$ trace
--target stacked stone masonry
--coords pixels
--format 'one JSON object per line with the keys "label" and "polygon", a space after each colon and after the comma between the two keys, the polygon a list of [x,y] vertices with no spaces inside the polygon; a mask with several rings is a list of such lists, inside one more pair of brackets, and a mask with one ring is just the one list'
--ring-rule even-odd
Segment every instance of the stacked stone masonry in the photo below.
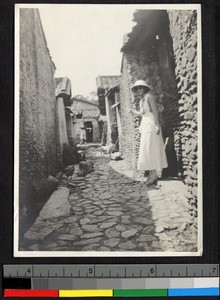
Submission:
{"label": "stacked stone masonry", "polygon": [[197,106],[198,97],[197,66],[197,18],[196,11],[187,10],[185,11],[168,11],[170,22],[170,31],[173,41],[174,56],[176,65],[175,72],[178,82],[177,86],[181,97],[179,101],[179,109],[181,120],[179,134],[180,141],[178,147],[182,154],[183,174],[185,182],[188,186],[189,193],[188,196],[189,201],[192,206],[192,212],[196,217],[197,213],[197,188],[198,176],[197,133],[197,123],[198,119]]}
{"label": "stacked stone masonry", "polygon": [[120,89],[121,113],[121,123],[123,135],[120,136],[120,149],[125,159],[129,162],[131,167],[137,166],[137,162],[140,140],[140,136],[138,130],[140,120],[136,117],[131,117],[127,111],[131,108],[139,109],[138,104],[139,102],[131,92],[131,88],[135,81],[141,79],[145,80],[150,87],[158,107],[160,123],[164,137],[169,136],[170,140],[173,145],[173,152],[172,156],[177,156],[171,163],[176,165],[174,169],[174,173],[182,178],[188,186],[188,199],[191,206],[191,211],[192,215],[197,216],[197,184],[198,180],[197,127],[197,90],[198,86],[197,79],[197,19],[196,12],[191,10],[176,10],[167,11],[168,27],[162,29],[159,39],[156,43],[144,48],[132,50],[127,49],[123,51],[122,71]]}
{"label": "stacked stone masonry", "polygon": [[20,9],[20,100],[20,138],[19,143],[20,167],[20,187],[25,185],[31,182],[33,174],[37,171],[39,171],[46,175],[51,174],[53,175],[56,169],[56,144],[55,101],[54,66],[51,60],[47,47],[39,15],[38,10],[34,9]]}

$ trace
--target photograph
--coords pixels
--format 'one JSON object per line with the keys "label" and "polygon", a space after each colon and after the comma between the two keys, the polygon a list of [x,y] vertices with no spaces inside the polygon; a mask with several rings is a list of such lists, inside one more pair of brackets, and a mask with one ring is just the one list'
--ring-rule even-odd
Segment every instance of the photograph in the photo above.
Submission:
{"label": "photograph", "polygon": [[14,113],[14,257],[132,257],[201,256],[203,252],[203,238],[202,147],[202,73],[201,4],[34,4],[15,4]]}

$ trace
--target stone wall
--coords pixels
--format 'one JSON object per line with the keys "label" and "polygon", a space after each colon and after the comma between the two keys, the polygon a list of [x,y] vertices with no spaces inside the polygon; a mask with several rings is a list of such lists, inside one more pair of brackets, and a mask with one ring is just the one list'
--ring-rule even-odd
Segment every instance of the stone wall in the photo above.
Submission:
{"label": "stone wall", "polygon": [[67,135],[67,125],[65,113],[64,100],[62,97],[58,97],[56,101],[56,110],[57,118],[56,116],[57,126],[57,145],[58,161],[59,167],[62,167],[63,165],[62,155],[63,151],[64,144],[69,144],[68,138]]}
{"label": "stone wall", "polygon": [[20,161],[19,169],[20,189],[32,181],[32,177],[35,172],[39,171],[46,175],[50,174],[54,175],[56,168],[56,132],[55,115],[56,109],[54,75],[54,68],[47,47],[39,15],[37,9],[20,9],[20,98],[20,124],[19,163]]}
{"label": "stone wall", "polygon": [[197,216],[197,185],[198,179],[197,175],[198,173],[197,166],[198,162],[197,147],[197,121],[198,123],[197,114],[198,88],[197,75],[197,18],[196,11],[189,10],[181,11],[172,11],[168,11],[170,22],[170,31],[173,41],[173,47],[176,66],[175,71],[178,82],[177,86],[182,99],[178,100],[179,105],[179,109],[181,120],[179,133],[178,131],[179,138],[176,139],[178,144],[176,149],[182,154],[183,172],[184,179],[188,187],[189,193],[188,195],[189,201],[192,206],[192,213]]}
{"label": "stone wall", "polygon": [[112,140],[111,135],[111,124],[112,114],[111,107],[111,103],[110,99],[107,98],[109,97],[105,97],[105,108],[106,112],[107,128],[107,134],[106,143],[107,145],[111,144]]}
{"label": "stone wall", "polygon": [[108,130],[107,135],[107,143],[105,144],[110,145],[111,143],[115,144],[118,138],[117,119],[116,112],[116,108],[113,108],[112,110],[112,105],[115,104],[114,94],[115,93],[111,94],[107,97],[106,98],[106,114]]}
{"label": "stone wall", "polygon": [[135,137],[134,130],[134,121],[128,112],[131,107],[134,107],[134,100],[133,95],[130,89],[132,85],[132,79],[130,75],[130,67],[129,60],[124,53],[122,63],[122,68],[120,88],[121,113],[121,127],[123,134],[119,138],[119,149],[122,154],[123,158],[130,164],[130,168],[134,166],[134,154],[133,156],[134,148],[134,141]]}

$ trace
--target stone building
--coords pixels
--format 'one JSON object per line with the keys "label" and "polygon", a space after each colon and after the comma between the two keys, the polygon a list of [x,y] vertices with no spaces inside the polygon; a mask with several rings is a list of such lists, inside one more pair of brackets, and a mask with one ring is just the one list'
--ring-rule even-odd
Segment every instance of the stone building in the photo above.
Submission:
{"label": "stone building", "polygon": [[135,117],[133,119],[128,112],[129,108],[134,108],[138,109],[139,100],[131,93],[131,86],[139,79],[145,80],[150,87],[153,95],[158,106],[160,121],[164,138],[168,138],[169,142],[166,150],[167,152],[169,168],[165,171],[165,175],[176,176],[182,177],[188,186],[189,192],[188,196],[191,204],[194,208],[196,215],[197,195],[197,103],[198,97],[197,90],[198,86],[197,79],[197,16],[196,11],[190,10],[139,10],[134,13],[134,20],[136,23],[132,30],[124,39],[124,44],[122,48],[123,56],[122,60],[120,92],[121,112],[121,125],[123,134],[120,137],[120,149],[124,157],[134,166],[134,158],[138,156],[140,137],[138,131],[140,119]]}
{"label": "stone building", "polygon": [[79,116],[81,113],[81,118],[77,117],[76,120],[76,130],[75,128],[76,136],[76,140],[78,144],[80,141],[80,130],[79,130],[81,126],[85,127],[86,131],[86,141],[89,143],[100,143],[100,133],[98,119],[99,121],[100,111],[98,106],[99,105],[88,101],[83,97],[81,96],[77,96],[72,98],[72,102],[73,102],[71,107],[73,111],[77,112]]}
{"label": "stone building", "polygon": [[99,76],[96,78],[97,86],[97,91],[99,103],[100,112],[102,116],[106,116],[103,126],[102,133],[103,134],[102,141],[103,143],[108,145],[112,143],[118,145],[118,135],[121,131],[120,112],[120,98],[119,96],[120,76]]}
{"label": "stone building", "polygon": [[55,124],[56,109],[55,90],[54,75],[55,67],[51,59],[48,49],[38,10],[36,9],[20,9],[20,44],[19,48],[20,58],[19,64],[20,68],[19,87],[20,92],[19,97],[19,115],[20,119],[19,138],[19,188],[20,194],[19,198],[21,204],[27,196],[28,191],[35,173],[40,172],[46,176],[49,174],[54,175],[56,170],[56,122]]}

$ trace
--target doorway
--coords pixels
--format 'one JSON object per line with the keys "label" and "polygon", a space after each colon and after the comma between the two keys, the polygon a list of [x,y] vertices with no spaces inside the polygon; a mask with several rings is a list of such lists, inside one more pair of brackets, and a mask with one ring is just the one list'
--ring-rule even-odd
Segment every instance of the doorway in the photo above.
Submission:
{"label": "doorway", "polygon": [[174,58],[173,46],[173,42],[172,38],[170,34],[170,24],[168,15],[165,11],[163,17],[163,21],[158,34],[156,37],[156,47],[160,71],[160,75],[162,82],[162,86],[160,89],[160,93],[163,94],[163,99],[162,101],[164,108],[162,115],[163,121],[162,131],[164,139],[164,141],[167,140],[166,152],[167,156],[168,164],[168,168],[164,170],[163,175],[166,177],[177,177],[179,172],[182,173],[182,161],[181,156],[177,157],[175,142],[178,136],[175,134],[179,132],[180,122],[180,117],[179,106],[178,102],[180,97],[177,87],[177,82],[175,72],[175,68],[176,66]]}
{"label": "doorway", "polygon": [[84,122],[84,126],[86,131],[86,140],[88,143],[92,143],[93,141],[93,126],[92,121],[86,121],[88,122]]}

